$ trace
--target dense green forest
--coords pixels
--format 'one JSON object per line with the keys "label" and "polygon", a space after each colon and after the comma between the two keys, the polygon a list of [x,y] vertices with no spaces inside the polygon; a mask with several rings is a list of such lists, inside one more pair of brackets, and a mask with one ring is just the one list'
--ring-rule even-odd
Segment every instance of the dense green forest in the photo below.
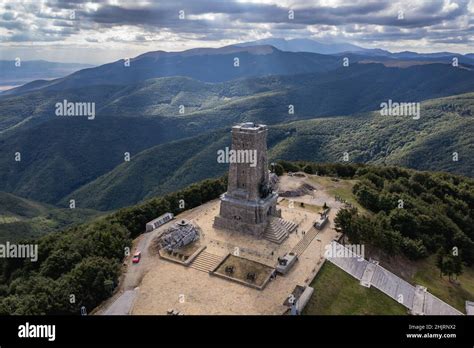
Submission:
{"label": "dense green forest", "polygon": [[356,207],[341,209],[336,216],[335,223],[336,227],[350,243],[365,244],[375,249],[384,251],[387,257],[402,255],[412,260],[420,260],[436,254],[436,263],[441,275],[447,275],[450,279],[463,273],[463,266],[471,267],[474,262],[474,179],[440,172],[421,172],[394,166],[368,166],[361,164],[318,164],[302,162],[298,163],[279,161],[275,171],[280,174],[286,171],[303,171],[310,174],[327,175],[350,179],[357,179],[358,183],[353,186],[353,193],[357,201],[365,210],[360,212]]}
{"label": "dense green forest", "polygon": [[366,217],[359,215],[355,215],[353,211],[342,211],[340,217],[341,226],[351,240],[355,242],[366,242],[374,245],[390,253],[402,253],[412,259],[421,258],[440,250],[449,255],[453,249],[459,254],[457,260],[462,260],[470,266],[474,261],[474,181],[441,173],[432,174],[415,172],[397,169],[360,170],[355,174],[363,180],[354,187],[354,192],[360,204],[377,215],[370,217]]}
{"label": "dense green forest", "polygon": [[[23,315],[58,314],[79,314],[82,307],[89,311],[111,295],[118,282],[118,278],[121,272],[121,264],[125,256],[126,248],[131,246],[131,240],[144,231],[145,223],[166,212],[178,213],[197,206],[217,197],[226,190],[226,179],[216,179],[194,184],[183,190],[163,197],[158,197],[136,206],[123,209],[85,224],[72,227],[60,233],[54,233],[32,240],[20,242],[38,244],[38,260],[34,262],[23,259],[8,258],[0,260],[0,315],[12,314]],[[179,200],[184,200],[186,208],[180,209]]]}
{"label": "dense green forest", "polygon": [[413,173],[396,169],[388,170],[383,169],[375,171],[359,170],[356,174],[362,181],[355,186],[353,191],[359,203],[376,215],[370,216],[359,215],[356,209],[344,210],[339,213],[336,223],[352,242],[374,245],[390,254],[402,253],[410,259],[420,259],[437,252],[444,257],[457,256],[451,260],[471,265],[474,261],[474,182],[442,174]]}
{"label": "dense green forest", "polygon": [[352,189],[357,201],[367,210],[361,213],[355,208],[342,209],[335,218],[336,227],[353,243],[364,243],[385,251],[389,255],[402,254],[411,259],[420,259],[436,253],[441,263],[450,261],[458,263],[458,268],[463,263],[470,266],[474,263],[474,179],[438,172],[421,172],[399,167],[381,166],[367,166],[360,164],[344,165],[336,164],[324,165],[309,163],[294,163],[282,161],[278,164],[288,171],[302,170],[308,173],[322,175],[332,175],[349,179],[357,179],[358,183]]}

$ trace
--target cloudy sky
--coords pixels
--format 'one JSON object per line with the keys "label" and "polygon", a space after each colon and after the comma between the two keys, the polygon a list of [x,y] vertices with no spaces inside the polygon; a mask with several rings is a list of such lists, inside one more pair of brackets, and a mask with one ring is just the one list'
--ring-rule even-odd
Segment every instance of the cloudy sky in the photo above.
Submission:
{"label": "cloudy sky", "polygon": [[[260,0],[170,0],[142,1],[107,0],[95,1],[67,0],[0,0],[0,59],[13,59],[20,56],[23,60],[40,59],[67,62],[80,62],[97,64],[128,57],[132,57],[147,51],[160,50],[175,51],[197,47],[217,47],[240,42],[269,38],[310,38],[323,42],[347,42],[368,48],[380,48],[395,51],[411,50],[421,52],[448,51],[462,53],[474,52],[474,0]],[[289,10],[294,11],[294,19],[289,18]]]}

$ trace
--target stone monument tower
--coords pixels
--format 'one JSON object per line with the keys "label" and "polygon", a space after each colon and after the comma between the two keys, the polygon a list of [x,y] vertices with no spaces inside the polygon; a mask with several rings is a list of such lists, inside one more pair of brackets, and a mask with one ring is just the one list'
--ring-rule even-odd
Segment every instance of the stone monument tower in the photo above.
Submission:
{"label": "stone monument tower", "polygon": [[221,196],[220,214],[214,219],[214,227],[233,230],[259,236],[263,235],[271,216],[281,217],[281,213],[276,207],[278,195],[272,190],[269,181],[269,176],[266,141],[267,135],[267,125],[260,125],[248,122],[237,125],[232,128],[232,143],[231,152],[235,159],[230,161],[228,180],[228,191]]}

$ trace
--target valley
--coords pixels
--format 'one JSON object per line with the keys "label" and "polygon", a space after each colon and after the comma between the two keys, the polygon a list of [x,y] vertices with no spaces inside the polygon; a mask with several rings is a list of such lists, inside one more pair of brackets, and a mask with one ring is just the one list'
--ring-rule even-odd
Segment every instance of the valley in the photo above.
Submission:
{"label": "valley", "polygon": [[26,240],[35,239],[47,234],[52,233],[59,232],[71,226],[81,224],[101,215],[100,212],[90,209],[80,209],[58,208],[47,204],[36,202],[15,196],[4,192],[0,192],[0,243],[8,241],[13,242],[17,242],[21,240]]}

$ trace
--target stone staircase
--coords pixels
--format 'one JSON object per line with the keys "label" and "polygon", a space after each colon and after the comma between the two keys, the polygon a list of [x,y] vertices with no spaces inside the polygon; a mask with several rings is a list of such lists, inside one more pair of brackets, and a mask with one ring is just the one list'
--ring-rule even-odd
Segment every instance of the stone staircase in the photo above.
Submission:
{"label": "stone staircase", "polygon": [[313,228],[311,228],[305,235],[297,244],[293,249],[292,252],[299,256],[303,253],[313,240],[319,232]]}
{"label": "stone staircase", "polygon": [[297,228],[297,226],[295,223],[279,218],[273,217],[275,218],[271,218],[270,222],[265,230],[263,237],[268,240],[275,243],[280,244],[287,238],[289,234]]}
{"label": "stone staircase", "polygon": [[204,251],[202,251],[192,262],[189,267],[193,268],[197,270],[202,271],[207,273],[214,269],[223,259],[223,257],[218,255],[212,254],[208,252]]}

